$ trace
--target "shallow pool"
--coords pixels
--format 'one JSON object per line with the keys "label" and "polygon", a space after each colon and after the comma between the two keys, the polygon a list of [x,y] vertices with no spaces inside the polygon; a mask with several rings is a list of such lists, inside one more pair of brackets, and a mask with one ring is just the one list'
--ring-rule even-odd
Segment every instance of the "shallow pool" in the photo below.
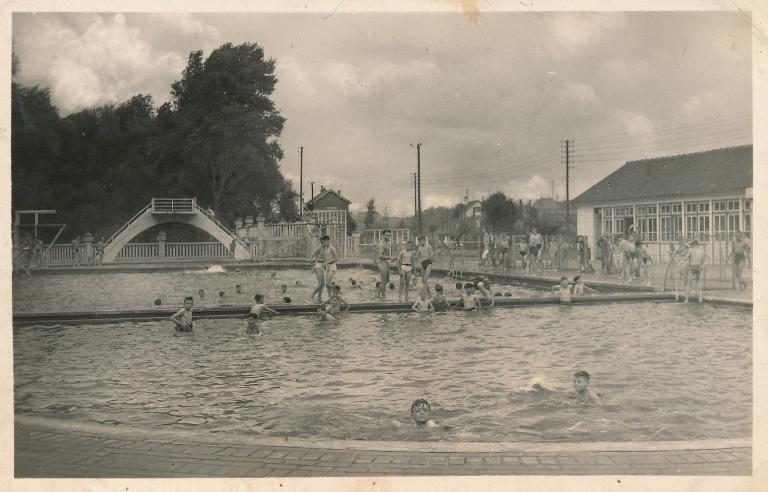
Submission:
{"label": "shallow pool", "polygon": [[[196,306],[250,305],[256,292],[265,295],[267,303],[281,303],[284,296],[290,296],[293,303],[307,304],[312,302],[310,296],[316,284],[316,278],[309,269],[243,269],[239,271],[225,271],[220,267],[214,268],[164,272],[83,274],[77,273],[40,274],[27,277],[21,276],[13,280],[13,310],[18,313],[35,312],[93,311],[155,308],[154,300],[160,298],[164,306],[182,306],[184,296],[194,296]],[[377,272],[361,268],[343,268],[338,270],[334,280],[343,288],[343,297],[350,302],[375,302]],[[454,279],[436,276],[429,283],[442,283],[449,298],[458,297]],[[501,286],[500,290],[508,292],[515,297],[527,297],[538,294],[534,289],[512,286]],[[399,276],[392,275],[395,289],[388,291],[389,301],[397,301]],[[358,290],[351,288],[350,277],[363,284]],[[219,291],[225,292],[224,302],[220,304],[218,296]],[[287,294],[282,294],[280,290],[281,283],[287,285]],[[411,288],[410,299],[416,301],[416,291]],[[242,294],[235,293],[237,284],[242,285]],[[205,289],[205,296],[202,300],[198,293],[199,289]]]}
{"label": "shallow pool", "polygon": [[[348,314],[336,325],[308,317],[278,317],[262,322],[263,336],[247,335],[245,319],[198,319],[192,336],[177,336],[168,322],[88,326],[14,327],[15,413],[76,421],[169,430],[189,429],[240,434],[376,440],[523,441],[627,441],[746,437],[751,435],[751,311],[705,305],[639,303],[583,306],[547,306],[425,316],[402,314]],[[593,386],[605,401],[601,406],[578,403],[571,391],[572,374],[580,369],[591,373]],[[416,431],[407,416],[412,400],[427,398],[440,428],[432,432]],[[542,393],[530,390],[535,382],[552,391]]]}

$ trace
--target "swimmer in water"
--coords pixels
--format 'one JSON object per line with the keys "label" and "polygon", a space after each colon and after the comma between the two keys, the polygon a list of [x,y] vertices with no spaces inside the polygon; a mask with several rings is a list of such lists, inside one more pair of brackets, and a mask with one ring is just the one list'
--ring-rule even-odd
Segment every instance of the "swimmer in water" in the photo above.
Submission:
{"label": "swimmer in water", "polygon": [[423,287],[420,292],[420,298],[414,303],[412,307],[412,311],[422,313],[430,313],[434,311],[434,308],[431,301],[427,297],[427,293]]}
{"label": "swimmer in water", "polygon": [[280,289],[280,293],[282,294],[286,294],[287,292],[287,285],[285,284],[281,284]]}
{"label": "swimmer in water", "polygon": [[224,305],[226,301],[225,300],[225,293],[224,291],[220,291],[219,294],[219,299],[218,301],[220,305]]}
{"label": "swimmer in water", "polygon": [[431,407],[427,400],[423,399],[418,399],[413,402],[410,410],[410,414],[418,428],[422,428],[433,429],[439,426],[434,421],[430,419]]}
{"label": "swimmer in water", "polygon": [[589,287],[585,285],[581,276],[574,276],[573,292],[573,296],[582,295],[586,292],[594,293],[598,291]]}
{"label": "swimmer in water", "polygon": [[236,294],[240,295],[241,293],[242,295],[242,286],[239,284],[237,284],[236,287]]}
{"label": "swimmer in water", "polygon": [[261,335],[262,333],[260,329],[259,330],[258,320],[262,318],[265,313],[274,314],[279,314],[275,311],[264,304],[264,296],[260,294],[256,294],[254,297],[255,302],[250,309],[249,314],[250,318],[248,322],[247,331],[248,333]]}
{"label": "swimmer in water", "polygon": [[192,310],[194,301],[190,295],[184,298],[183,308],[170,317],[170,319],[175,325],[175,330],[178,332],[191,332],[193,329]]}
{"label": "swimmer in water", "polygon": [[201,301],[202,300],[205,298],[205,290],[203,289],[199,289],[198,294],[198,295]]}
{"label": "swimmer in water", "polygon": [[341,312],[342,307],[344,307],[345,312],[349,310],[350,306],[341,296],[341,290],[340,286],[336,285],[333,288],[331,297],[318,311],[322,318],[332,321],[337,321],[338,314]]}
{"label": "swimmer in water", "polygon": [[590,375],[585,371],[579,371],[574,374],[573,386],[580,401],[587,403],[599,403],[600,401],[598,396],[590,386]]}
{"label": "swimmer in water", "polygon": [[489,300],[491,308],[494,306],[494,296],[490,281],[487,277],[483,276],[477,278],[475,282],[476,291],[478,291],[483,299]]}
{"label": "swimmer in water", "polygon": [[350,277],[351,288],[355,288],[358,289],[362,288],[361,284],[357,282],[358,281]]}
{"label": "swimmer in water", "polygon": [[162,299],[159,297],[154,300],[154,304],[155,306],[159,306],[162,305]]}
{"label": "swimmer in water", "polygon": [[464,286],[464,290],[458,304],[464,311],[468,311],[477,310],[481,309],[482,305],[480,297],[475,293],[475,287],[473,283],[467,282]]}
{"label": "swimmer in water", "polygon": [[561,279],[560,284],[553,286],[552,289],[553,295],[558,296],[561,304],[571,304],[573,291],[572,290],[572,286],[569,282],[567,277],[563,276]]}
{"label": "swimmer in water", "polygon": [[444,290],[442,284],[435,284],[435,294],[432,300],[432,304],[435,312],[443,312],[451,310],[451,305],[449,301],[444,297]]}

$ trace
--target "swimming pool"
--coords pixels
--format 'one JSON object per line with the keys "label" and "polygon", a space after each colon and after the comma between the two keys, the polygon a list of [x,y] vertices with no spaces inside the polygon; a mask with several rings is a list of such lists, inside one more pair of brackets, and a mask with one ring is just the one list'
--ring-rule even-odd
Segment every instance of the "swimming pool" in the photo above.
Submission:
{"label": "swimming pool", "polygon": [[[316,284],[315,275],[308,269],[242,269],[238,271],[226,271],[220,267],[180,271],[121,273],[75,273],[37,274],[29,277],[21,276],[13,280],[13,309],[15,313],[77,311],[93,311],[154,308],[154,299],[161,298],[163,306],[181,306],[185,296],[193,295],[197,307],[219,306],[218,292],[225,291],[225,305],[252,305],[254,293],[265,294],[267,303],[279,303],[285,295],[291,297],[293,303],[311,303],[310,296]],[[339,269],[334,280],[342,286],[344,298],[350,302],[370,302],[375,300],[377,273],[372,270],[356,267]],[[434,277],[430,283],[442,283],[448,296],[453,298],[459,295],[455,288],[456,280],[445,277]],[[510,292],[513,297],[528,297],[535,293],[534,289],[505,285],[502,290]],[[399,277],[392,275],[395,289],[388,291],[388,301],[396,301]],[[364,284],[359,290],[351,288],[350,277]],[[280,284],[286,284],[288,288],[286,295],[280,292]],[[201,300],[198,295],[198,289],[205,289],[205,298]],[[416,300],[416,291],[411,288],[409,300]],[[236,295],[235,288],[240,283],[243,293]]]}
{"label": "swimming pool", "polygon": [[[264,336],[247,335],[244,319],[198,319],[193,336],[176,336],[168,322],[128,323],[94,326],[14,327],[15,414],[119,426],[256,435],[375,440],[524,441],[632,441],[746,437],[751,435],[752,378],[751,311],[708,305],[638,303],[582,306],[547,306],[425,316],[375,313],[346,315],[337,326],[309,317],[277,317],[263,322]],[[594,388],[603,395],[603,406],[583,405],[570,395],[572,375],[576,370],[590,371]],[[441,429],[431,432],[415,431],[408,418],[410,403],[417,398],[426,398]],[[543,393],[530,390],[535,382],[553,391]]]}

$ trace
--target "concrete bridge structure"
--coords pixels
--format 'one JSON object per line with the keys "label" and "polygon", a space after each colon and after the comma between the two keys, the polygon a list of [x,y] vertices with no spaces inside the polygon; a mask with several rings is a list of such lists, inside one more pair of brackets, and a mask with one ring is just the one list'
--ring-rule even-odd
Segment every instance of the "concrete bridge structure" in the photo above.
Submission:
{"label": "concrete bridge structure", "polygon": [[[187,224],[197,228],[209,234],[228,249],[234,239],[235,243],[234,260],[251,260],[251,253],[244,242],[211,215],[198,206],[195,198],[153,198],[151,202],[111,236],[105,245],[101,263],[113,263],[122,249],[132,239],[141,233],[160,224],[173,223]],[[165,256],[163,249],[164,244],[160,244],[159,256]]]}

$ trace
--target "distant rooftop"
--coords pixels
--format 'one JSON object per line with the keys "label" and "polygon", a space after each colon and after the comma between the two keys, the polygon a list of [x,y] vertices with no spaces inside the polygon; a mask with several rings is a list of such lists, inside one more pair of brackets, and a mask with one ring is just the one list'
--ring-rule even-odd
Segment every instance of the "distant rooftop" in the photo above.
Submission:
{"label": "distant rooftop", "polygon": [[753,185],[753,171],[752,167],[753,151],[752,145],[723,148],[708,151],[632,161],[628,161],[621,167],[591,187],[571,202],[578,204],[619,201],[681,195],[706,195],[734,191],[743,191]]}

